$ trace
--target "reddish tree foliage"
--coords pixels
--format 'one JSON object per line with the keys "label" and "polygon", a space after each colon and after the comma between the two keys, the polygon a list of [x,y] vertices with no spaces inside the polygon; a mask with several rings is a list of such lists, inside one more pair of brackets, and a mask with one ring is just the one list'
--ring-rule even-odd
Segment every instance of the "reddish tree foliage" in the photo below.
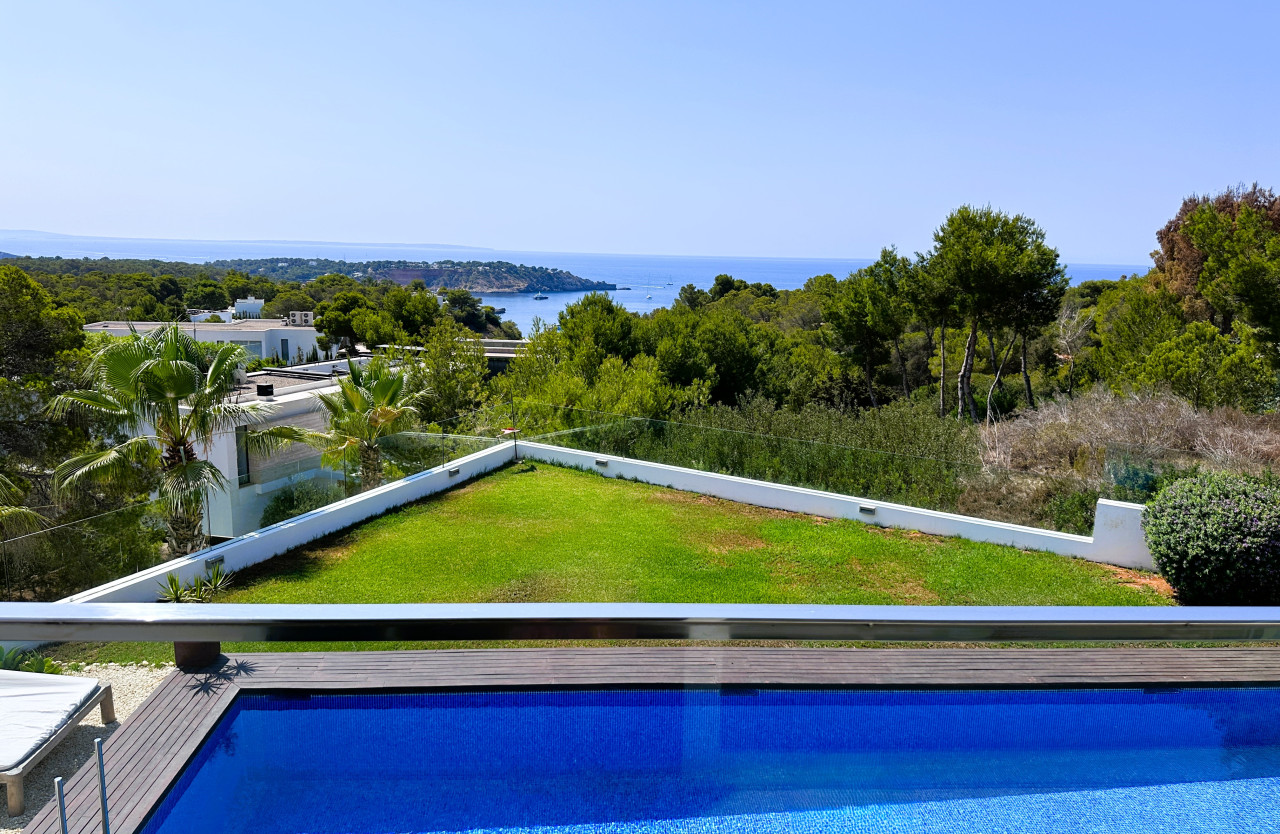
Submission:
{"label": "reddish tree foliage", "polygon": [[1152,253],[1157,273],[1155,280],[1180,298],[1188,319],[1217,322],[1218,314],[1201,294],[1198,285],[1205,257],[1192,243],[1184,230],[1185,221],[1196,210],[1206,203],[1234,219],[1242,206],[1248,206],[1261,212],[1267,217],[1272,228],[1280,234],[1280,200],[1272,190],[1261,188],[1256,182],[1247,189],[1242,185],[1212,196],[1193,195],[1185,199],[1175,217],[1155,234],[1161,248]]}

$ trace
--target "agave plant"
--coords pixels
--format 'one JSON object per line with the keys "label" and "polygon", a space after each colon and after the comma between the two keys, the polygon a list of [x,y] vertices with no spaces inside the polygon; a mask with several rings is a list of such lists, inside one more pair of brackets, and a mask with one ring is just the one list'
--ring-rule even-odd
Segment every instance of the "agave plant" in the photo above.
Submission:
{"label": "agave plant", "polygon": [[157,595],[157,601],[167,603],[196,602],[201,601],[199,595],[189,586],[185,585],[176,573],[168,573],[163,581],[159,582],[160,589]]}
{"label": "agave plant", "polygon": [[226,591],[230,586],[235,574],[224,570],[221,564],[215,564],[206,576],[198,576],[189,584],[184,584],[176,573],[167,574],[164,581],[159,583],[160,587],[157,597],[159,602],[171,603],[194,602],[209,602],[216,594]]}
{"label": "agave plant", "polygon": [[[137,332],[104,346],[93,358],[87,371],[93,387],[56,396],[50,405],[50,414],[57,418],[73,411],[110,419],[132,437],[120,444],[72,458],[55,469],[55,487],[63,500],[91,483],[121,481],[134,465],[153,466],[159,469],[159,496],[168,533],[166,540],[171,556],[187,555],[206,546],[202,525],[206,489],[224,490],[227,480],[215,465],[201,458],[216,434],[266,422],[276,406],[262,402],[234,403],[235,372],[250,360],[244,347],[228,344],[211,349],[201,345],[176,325],[167,325],[141,335]],[[246,433],[250,449],[266,453],[285,442],[301,439],[305,434],[294,427],[278,426]]]}
{"label": "agave plant", "polygon": [[55,661],[51,659],[40,655],[36,653],[31,654],[19,667],[20,671],[45,674],[62,674],[61,666]]}
{"label": "agave plant", "polygon": [[0,669],[7,671],[14,671],[19,669],[29,651],[18,648],[14,648],[6,652],[0,651]]}
{"label": "agave plant", "polygon": [[200,601],[209,602],[214,596],[227,590],[232,583],[234,572],[226,572],[221,564],[215,564],[206,576],[199,576],[192,583],[191,590]]}
{"label": "agave plant", "polygon": [[374,357],[364,368],[349,360],[349,376],[339,380],[339,391],[317,395],[318,404],[328,413],[330,431],[310,433],[307,442],[322,450],[322,463],[333,468],[354,468],[358,470],[361,487],[365,491],[383,482],[383,447],[391,444],[395,435],[414,428],[418,422],[419,406],[425,398],[431,395],[429,390],[407,391],[405,373],[383,357]]}
{"label": "agave plant", "polygon": [[34,651],[15,648],[6,653],[0,652],[0,669],[8,671],[20,671],[49,674],[62,674],[61,666],[51,659],[45,657]]}

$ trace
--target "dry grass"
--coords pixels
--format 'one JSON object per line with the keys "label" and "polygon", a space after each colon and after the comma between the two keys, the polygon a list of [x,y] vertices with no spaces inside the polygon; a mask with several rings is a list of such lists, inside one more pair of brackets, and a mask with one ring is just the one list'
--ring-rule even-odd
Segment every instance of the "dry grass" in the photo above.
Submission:
{"label": "dry grass", "polygon": [[1229,407],[1199,412],[1182,399],[1166,394],[1133,394],[1120,396],[1099,385],[1075,399],[1049,401],[1014,420],[985,427],[981,436],[981,457],[987,467],[1045,474],[1075,474],[1086,478],[1098,477],[1108,448],[1119,448],[1139,456],[1187,465],[1195,464],[1252,473],[1280,466],[1280,415],[1251,415]]}

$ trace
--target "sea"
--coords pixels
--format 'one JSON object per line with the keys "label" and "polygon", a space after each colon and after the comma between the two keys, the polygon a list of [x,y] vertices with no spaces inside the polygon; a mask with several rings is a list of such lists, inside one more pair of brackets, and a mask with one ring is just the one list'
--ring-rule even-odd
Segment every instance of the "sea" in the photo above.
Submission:
{"label": "sea", "polygon": [[[798,289],[812,276],[830,273],[840,278],[873,262],[867,258],[775,258],[724,256],[682,256],[518,251],[434,244],[356,243],[305,241],[216,241],[72,236],[45,232],[0,230],[0,252],[22,255],[74,258],[129,258],[166,260],[196,263],[235,258],[322,258],[352,262],[401,259],[410,261],[467,260],[500,261],[566,270],[582,278],[612,283],[620,287],[610,295],[625,308],[641,314],[671,305],[682,286],[691,283],[706,290],[719,273],[750,282],[768,283],[779,289]],[[535,319],[554,324],[559,312],[585,294],[580,292],[548,293],[546,299],[536,300],[533,294],[513,293],[482,294],[483,302],[505,310],[502,318],[514,321],[524,335],[532,331]],[[1073,284],[1147,272],[1148,265],[1068,263],[1066,268]]]}

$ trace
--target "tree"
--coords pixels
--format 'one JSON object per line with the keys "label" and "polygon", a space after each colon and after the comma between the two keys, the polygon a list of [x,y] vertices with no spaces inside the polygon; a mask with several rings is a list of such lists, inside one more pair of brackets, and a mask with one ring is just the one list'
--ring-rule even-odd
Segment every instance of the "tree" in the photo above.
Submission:
{"label": "tree", "polygon": [[418,356],[417,360],[407,365],[408,375],[407,385],[410,390],[431,391],[433,396],[425,399],[419,404],[419,412],[423,422],[434,422],[449,419],[476,408],[483,392],[488,366],[484,348],[476,334],[462,327],[449,318],[444,318],[431,330],[424,349]]}
{"label": "tree", "polygon": [[354,291],[344,291],[336,294],[331,301],[320,302],[315,309],[315,326],[330,342],[343,348],[352,348],[359,339],[353,323],[356,311],[374,309],[362,293]]}
{"label": "tree", "polygon": [[479,298],[462,289],[448,289],[443,291],[444,303],[444,310],[460,324],[475,332],[482,334],[487,333],[486,317]]}
{"label": "tree", "polygon": [[363,366],[348,360],[349,375],[338,380],[339,391],[316,394],[317,400],[329,418],[329,431],[307,433],[306,441],[322,451],[322,461],[327,467],[357,468],[362,491],[374,488],[383,482],[383,447],[392,442],[393,436],[416,427],[422,402],[432,394],[429,390],[410,390],[406,385],[406,372],[392,366],[385,356],[376,356]]}
{"label": "tree", "polygon": [[690,283],[683,286],[679,292],[677,302],[683,304],[693,310],[697,310],[704,306],[711,301],[710,294],[706,291],[700,289],[694,284]]}
{"label": "tree", "polygon": [[[993,382],[988,392],[988,421],[993,417],[993,395],[1000,382],[1004,367],[1015,343],[1021,342],[1021,370],[1028,407],[1036,407],[1031,383],[1027,340],[1055,321],[1068,286],[1065,270],[1058,264],[1056,251],[1044,247],[1023,258],[1022,268],[1010,275],[1006,290],[1007,294],[991,313],[989,320],[996,328],[1008,328],[1013,334],[1003,359],[995,363]],[[995,344],[992,340],[992,353],[995,357]]]}
{"label": "tree", "polygon": [[1176,295],[1164,286],[1154,286],[1150,279],[1134,277],[1123,280],[1102,294],[1098,301],[1095,317],[1099,347],[1098,354],[1103,376],[1118,394],[1132,387],[1140,368],[1155,347],[1178,336],[1184,328],[1182,308]]}
{"label": "tree", "polygon": [[1228,406],[1255,411],[1274,393],[1275,379],[1268,366],[1263,346],[1247,326],[1238,324],[1232,338],[1224,335],[1212,324],[1205,322],[1191,322],[1182,334],[1153,348],[1138,371],[1136,381],[1144,386],[1169,388],[1175,394],[1188,400],[1197,408]]}
{"label": "tree", "polygon": [[1186,220],[1184,233],[1204,257],[1197,284],[1199,292],[1217,313],[1217,322],[1222,332],[1229,332],[1233,321],[1238,317],[1260,331],[1259,335],[1274,344],[1280,343],[1280,200],[1273,199],[1274,212],[1244,202],[1233,214],[1210,203],[1199,206]]}
{"label": "tree", "polygon": [[[1250,187],[1229,188],[1219,194],[1210,196],[1193,195],[1185,199],[1176,215],[1156,234],[1160,247],[1153,255],[1155,266],[1153,283],[1177,296],[1186,320],[1207,320],[1216,324],[1225,333],[1231,330],[1230,318],[1237,304],[1227,295],[1214,293],[1213,285],[1223,277],[1219,268],[1224,265],[1220,246],[1227,241],[1219,233],[1236,224],[1241,214],[1247,214],[1243,225],[1251,231],[1240,241],[1246,251],[1259,242],[1259,233],[1280,234],[1280,199],[1269,189],[1260,188],[1256,182]],[[1216,255],[1219,261],[1218,268],[1211,268],[1209,275],[1204,275],[1205,265]]]}
{"label": "tree", "polygon": [[[230,398],[235,388],[235,372],[251,359],[243,347],[229,344],[209,348],[199,344],[175,324],[112,341],[96,352],[87,371],[92,388],[58,395],[50,402],[49,414],[57,419],[76,412],[107,419],[131,437],[120,444],[78,455],[55,468],[55,487],[63,501],[93,484],[113,485],[129,481],[134,466],[153,467],[159,471],[159,493],[168,534],[166,540],[172,557],[199,551],[207,542],[202,527],[206,489],[225,489],[227,480],[215,465],[200,457],[217,434],[264,423],[276,406],[261,402],[237,403]],[[246,433],[250,449],[265,452],[302,437],[296,428],[278,426]]]}
{"label": "tree", "polygon": [[632,333],[635,317],[603,293],[589,293],[582,298],[568,305],[559,314],[560,329],[569,347],[571,357],[588,383],[594,382],[596,371],[605,358],[612,355],[628,360],[636,354]]}
{"label": "tree", "polygon": [[371,349],[381,345],[407,345],[411,339],[387,311],[376,311],[369,309],[356,309],[352,315],[350,325],[356,341]]}
{"label": "tree", "polygon": [[441,306],[436,296],[432,293],[424,291],[412,291],[399,287],[389,289],[382,299],[383,310],[391,319],[414,343],[421,344],[426,340],[431,330],[443,317]]}
{"label": "tree", "polygon": [[1030,327],[1043,309],[1043,302],[1055,293],[1059,299],[1065,288],[1064,271],[1058,260],[1058,252],[1046,245],[1044,232],[1029,218],[1022,215],[1009,216],[989,207],[962,206],[951,214],[934,235],[934,247],[929,257],[929,269],[946,286],[954,289],[957,311],[969,327],[961,369],[957,376],[959,408],[967,407],[972,421],[977,422],[977,409],[972,390],[972,376],[980,327],[984,325],[1011,326],[1017,329]]}
{"label": "tree", "polygon": [[225,310],[231,305],[231,300],[226,290],[218,283],[212,280],[207,279],[199,282],[190,289],[185,295],[185,301],[188,308],[208,310]]}
{"label": "tree", "polygon": [[263,316],[267,318],[278,318],[287,317],[289,313],[299,311],[311,311],[315,309],[316,303],[310,296],[299,290],[288,290],[279,293],[263,307]]}
{"label": "tree", "polygon": [[929,347],[932,353],[932,333],[935,328],[939,331],[939,417],[947,414],[946,393],[946,334],[948,323],[957,316],[956,289],[950,282],[952,277],[950,273],[940,269],[934,269],[926,257],[918,255],[913,269],[905,275],[901,285],[903,298],[915,315],[925,326]]}
{"label": "tree", "polygon": [[79,348],[84,342],[83,319],[74,309],[54,304],[48,292],[22,270],[11,266],[0,266],[0,377],[16,380],[29,375],[48,375],[54,371],[58,353]]}
{"label": "tree", "polygon": [[888,345],[893,344],[897,349],[902,376],[904,395],[908,393],[905,365],[902,361],[900,338],[907,324],[907,309],[900,292],[899,287],[911,265],[908,260],[897,255],[895,249],[884,249],[878,261],[852,274],[838,285],[836,293],[829,300],[824,310],[825,316],[855,360],[864,370],[868,395],[873,405],[879,405],[874,386],[874,368],[888,359]]}
{"label": "tree", "polygon": [[[1068,397],[1074,397],[1075,367],[1077,359],[1082,350],[1090,343],[1093,334],[1094,318],[1092,310],[1083,310],[1074,305],[1064,304],[1058,316],[1054,333],[1055,344],[1068,359]],[[1032,396],[1028,381],[1027,397],[1030,404]]]}

